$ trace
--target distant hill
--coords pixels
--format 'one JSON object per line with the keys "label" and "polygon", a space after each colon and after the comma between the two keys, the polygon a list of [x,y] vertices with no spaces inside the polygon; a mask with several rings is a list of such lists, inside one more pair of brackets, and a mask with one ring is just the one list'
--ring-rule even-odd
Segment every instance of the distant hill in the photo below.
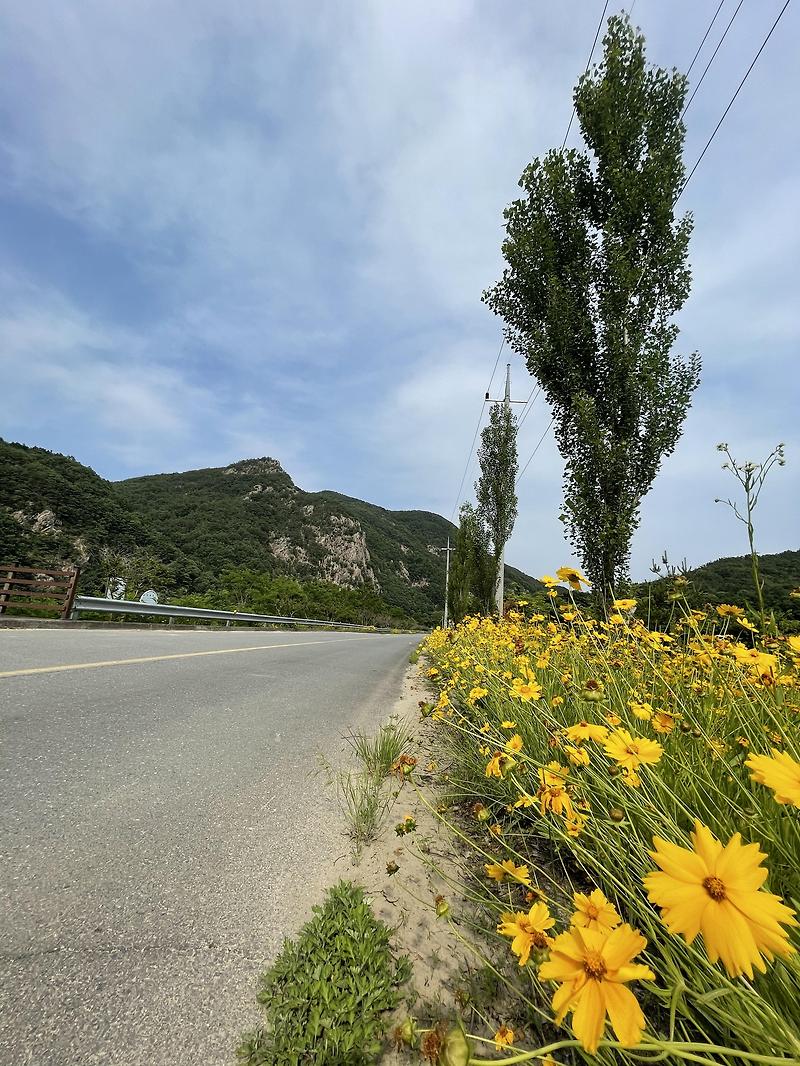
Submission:
{"label": "distant hill", "polygon": [[[753,600],[755,596],[752,577],[750,556],[720,558],[691,570],[688,575],[694,584],[712,598],[713,603],[725,602],[738,604]],[[760,573],[763,580],[765,601],[772,605],[787,605],[791,602],[789,596],[790,590],[800,588],[800,550],[789,550],[779,553],[759,556]]]}
{"label": "distant hill", "polygon": [[[307,493],[297,487],[275,458],[244,459],[225,467],[147,476],[111,483],[71,457],[0,440],[0,561],[77,563],[84,569],[83,590],[101,591],[97,555],[105,545],[126,551],[144,547],[164,561],[164,591],[176,595],[206,593],[225,570],[241,569],[374,592],[382,603],[420,622],[433,623],[439,618],[444,596],[445,554],[437,550],[455,535],[456,527],[439,515],[424,511],[393,511],[334,492]],[[510,591],[542,589],[539,582],[507,566],[506,577]]]}

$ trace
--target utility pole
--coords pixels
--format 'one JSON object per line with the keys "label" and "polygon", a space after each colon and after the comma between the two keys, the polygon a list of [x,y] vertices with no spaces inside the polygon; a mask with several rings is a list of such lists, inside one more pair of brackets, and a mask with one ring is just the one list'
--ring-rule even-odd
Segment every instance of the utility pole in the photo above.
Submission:
{"label": "utility pole", "polygon": [[[495,588],[495,598],[499,617],[503,616],[504,596],[504,570],[505,548],[504,544],[498,563],[498,569]],[[508,415],[510,414],[511,403],[520,403],[524,404],[528,401],[511,400],[511,383],[510,379],[511,369],[511,364],[507,363],[505,390],[503,399],[491,400],[488,391],[485,398],[488,403],[503,403]]]}
{"label": "utility pole", "polygon": [[443,620],[443,628],[448,628],[448,606],[449,584],[450,554],[454,550],[450,545],[450,538],[448,535],[447,546],[438,548],[437,551],[446,553],[446,573],[445,590]]}

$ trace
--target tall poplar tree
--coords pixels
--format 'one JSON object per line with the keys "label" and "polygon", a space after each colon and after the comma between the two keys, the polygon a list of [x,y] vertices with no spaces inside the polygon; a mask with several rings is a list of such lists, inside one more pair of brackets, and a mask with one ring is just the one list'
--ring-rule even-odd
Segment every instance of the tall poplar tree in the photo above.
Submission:
{"label": "tall poplar tree", "polygon": [[517,427],[514,415],[501,402],[492,406],[489,423],[482,432],[479,453],[480,476],[475,485],[479,515],[485,524],[491,537],[494,560],[494,583],[498,581],[502,553],[511,535],[517,515],[517,497],[515,487],[518,464],[516,440]]}
{"label": "tall poplar tree", "polygon": [[685,131],[681,118],[688,82],[682,74],[646,65],[644,39],[623,15],[609,19],[601,63],[580,79],[574,93],[575,109],[587,150],[553,150],[526,166],[519,183],[524,195],[506,208],[503,252],[507,265],[499,282],[484,294],[484,301],[505,321],[507,342],[525,358],[554,412],[556,439],[565,464],[563,518],[589,577],[603,600],[626,576],[631,538],[638,524],[641,499],[650,489],[663,458],[673,452],[699,378],[700,364],[697,353],[685,359],[670,353],[679,331],[672,318],[688,297],[691,277],[687,259],[692,216],[675,217],[674,206],[684,179],[682,153]]}

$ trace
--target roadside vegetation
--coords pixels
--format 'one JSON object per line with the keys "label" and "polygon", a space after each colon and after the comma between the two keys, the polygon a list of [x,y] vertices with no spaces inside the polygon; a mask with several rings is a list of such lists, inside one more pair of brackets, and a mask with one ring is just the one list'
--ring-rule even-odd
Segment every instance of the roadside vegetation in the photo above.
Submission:
{"label": "roadside vegetation", "polygon": [[404,722],[393,718],[382,725],[373,737],[360,730],[349,733],[345,740],[355,760],[355,765],[339,771],[333,770],[325,758],[322,763],[336,789],[337,800],[351,841],[353,862],[357,862],[364,846],[375,840],[384,825],[393,797],[388,776],[398,767],[403,753],[411,738],[410,730]]}
{"label": "roadside vegetation", "polygon": [[[522,604],[503,619],[472,618],[450,631],[436,630],[425,644],[428,676],[440,694],[425,711],[437,724],[447,766],[449,811],[439,815],[475,853],[472,876],[453,893],[452,909],[460,898],[481,901],[485,934],[503,947],[508,963],[502,974],[510,1019],[498,1032],[498,1047],[508,1046],[509,1064],[553,1053],[562,1060],[781,1064],[800,1061],[800,981],[798,919],[800,904],[800,637],[760,637],[741,609],[729,604],[706,612],[687,610],[670,633],[648,630],[637,618],[635,600],[618,600],[607,620],[594,619],[570,603],[545,616]],[[558,575],[577,585],[582,576],[566,567]]]}
{"label": "roadside vegetation", "polygon": [[375,917],[361,887],[343,880],[328,891],[324,905],[314,908],[315,915],[294,940],[287,940],[279,956],[262,977],[257,997],[263,1012],[263,1021],[256,1031],[246,1034],[236,1053],[241,1066],[366,1066],[377,1061],[384,1047],[385,1015],[399,1004],[403,986],[412,975],[408,958],[395,958],[390,945],[391,930]]}

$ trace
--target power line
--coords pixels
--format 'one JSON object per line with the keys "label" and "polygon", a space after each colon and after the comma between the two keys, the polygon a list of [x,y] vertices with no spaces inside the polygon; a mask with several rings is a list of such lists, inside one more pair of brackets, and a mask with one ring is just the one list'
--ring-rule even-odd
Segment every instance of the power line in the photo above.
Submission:
{"label": "power line", "polygon": [[547,434],[555,421],[555,417],[554,415],[534,448],[532,453],[517,477],[516,482],[518,484],[531,462],[537,453]]}
{"label": "power line", "polygon": [[[458,489],[454,506],[451,515],[450,521],[453,522],[460,499],[467,473],[472,461],[475,444],[482,423],[486,399],[484,399],[481,406],[479,417],[469,450],[467,459]],[[488,396],[498,366],[505,342],[505,337],[503,337],[495,362],[486,392],[487,397]]]}
{"label": "power line", "polygon": [[679,199],[698,167],[732,107],[741,90],[786,10],[792,0],[786,0],[777,16],[754,58],[741,80],[736,90],[694,165],[679,191],[675,201]]}
{"label": "power line", "polygon": [[540,386],[534,385],[525,403],[525,408],[517,424],[517,433],[528,416],[541,390]]}
{"label": "power line", "polygon": [[720,2],[711,21],[708,26],[704,35],[686,72],[687,78],[698,58],[708,36],[714,24],[719,13],[725,2],[725,0],[720,0]]}
{"label": "power line", "polygon": [[[597,28],[587,62],[584,74],[588,73],[592,58],[608,7],[609,0],[606,0]],[[564,150],[575,115],[575,105],[573,101],[573,106],[567,129],[562,143],[561,150]]]}
{"label": "power line", "polygon": [[[688,110],[696,94],[700,88],[734,21],[744,1],[740,0],[720,39],[692,93],[682,112],[681,118],[683,118]],[[711,26],[716,18],[716,13],[709,27],[709,31]],[[709,32],[708,30],[703,40],[704,42]]]}

